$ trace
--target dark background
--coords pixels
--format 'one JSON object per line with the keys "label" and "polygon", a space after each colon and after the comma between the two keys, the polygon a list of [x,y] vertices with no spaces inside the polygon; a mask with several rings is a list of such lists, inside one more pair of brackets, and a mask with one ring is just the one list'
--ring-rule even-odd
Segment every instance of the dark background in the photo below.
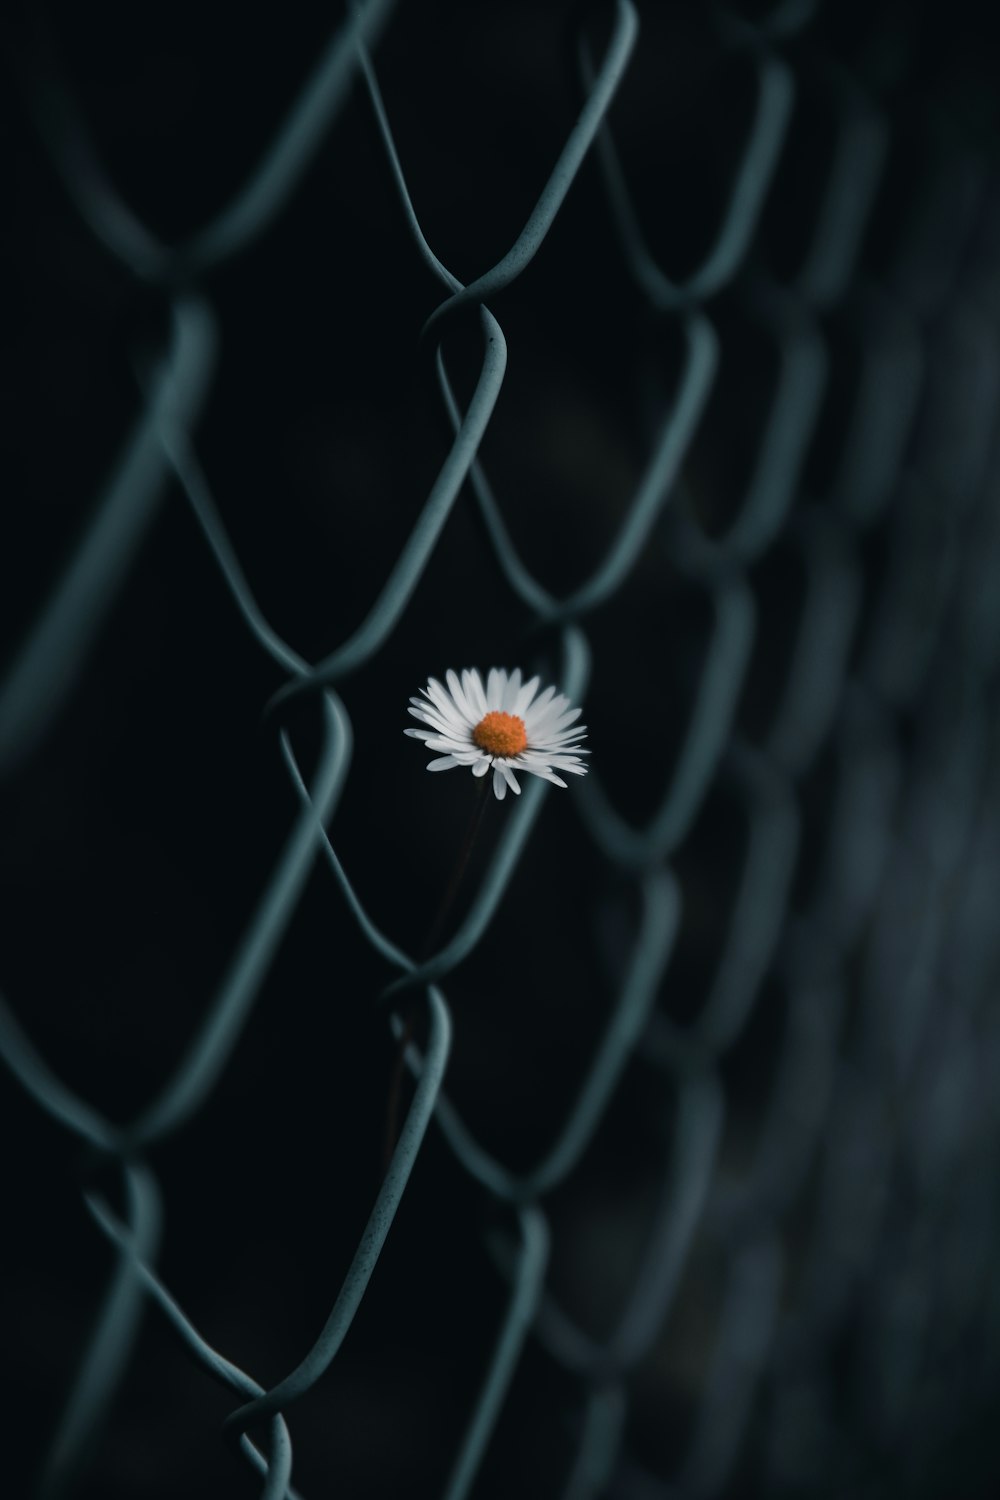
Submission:
{"label": "dark background", "polygon": [[[222,977],[296,811],[266,703],[283,678],[248,635],[182,493],[171,485],[48,734],[0,782],[0,928],[5,998],[56,1074],[115,1122],[133,1118],[169,1076]],[[961,599],[962,568],[991,538],[992,495],[963,511],[947,487],[973,442],[994,440],[984,387],[997,354],[996,57],[979,7],[830,4],[780,46],[800,86],[791,127],[764,211],[736,279],[708,304],[724,352],[718,381],[684,470],[676,511],[716,536],[738,510],[774,376],[774,347],[748,314],[754,286],[793,281],[832,155],[827,69],[849,76],[886,125],[889,157],[848,296],[815,314],[830,373],[796,505],[828,508],[854,400],[869,286],[901,308],[921,340],[925,373],[901,468],[936,498],[915,517],[900,487],[875,525],[848,543],[862,605],[851,645],[851,678],[860,677],[894,567],[930,620],[932,665],[892,699],[894,767],[902,780],[929,774],[921,748],[950,674],[933,562],[948,548],[960,558],[946,600]],[[72,143],[81,122],[123,201],[167,244],[185,241],[235,193],[273,136],[336,21],[328,6],[227,14],[175,6],[36,6],[6,21],[4,319],[0,374],[5,497],[0,507],[0,660],[7,667],[81,538],[141,402],[142,379],[168,338],[166,293],[125,271],[82,223],[45,144],[45,122]],[[334,649],[367,614],[434,481],[451,437],[420,328],[443,295],[412,247],[365,92],[357,85],[288,205],[263,235],[200,281],[218,321],[219,359],[195,444],[234,547],[266,618],[310,661]],[[371,952],[318,861],[232,1060],[203,1110],[152,1155],[166,1207],[160,1274],[204,1337],[266,1386],[295,1365],[327,1315],[376,1192],[394,1052],[378,996],[393,973]],[[507,377],[481,456],[526,564],[557,595],[588,576],[605,553],[642,474],[659,405],[677,385],[682,351],[675,317],[654,315],[626,270],[596,165],[586,163],[536,261],[494,305],[510,348]],[[505,1290],[483,1236],[512,1218],[459,1169],[433,1127],[355,1325],[330,1371],[290,1417],[302,1494],[440,1494],[503,1312]],[[526,1169],[555,1136],[603,1025],[637,931],[636,881],[601,855],[576,814],[577,789],[550,796],[494,925],[446,987],[456,1026],[447,1090],[475,1134],[505,1163]],[[495,263],[525,222],[579,109],[570,4],[471,6],[400,3],[374,59],[414,203],[429,244],[463,282]],[[557,634],[538,630],[499,572],[470,493],[463,492],[401,624],[374,659],[340,686],[356,745],[332,840],[368,912],[404,949],[420,948],[455,860],[472,797],[468,777],[427,778],[421,749],[403,739],[408,695],[450,666],[560,668]],[[767,1439],[783,1385],[763,1377],[726,1493],[992,1494],[996,1334],[963,1335],[887,1438],[867,1391],[872,1310],[893,1278],[893,1236],[934,1219],[934,1192],[902,1172],[873,1265],[812,1351],[833,1395],[821,1438],[804,1437],[799,1470],[776,1468]],[[76,1189],[89,1169],[77,1144],[5,1075],[5,1419],[20,1494],[42,1459],[113,1262]],[[611,120],[652,253],[679,282],[705,257],[753,108],[753,71],[699,4],[640,6],[643,28]],[[672,509],[621,591],[586,622],[594,663],[585,705],[595,766],[619,811],[640,826],[659,804],[690,720],[709,642],[709,598],[675,563]],[[608,1331],[638,1259],[672,1116],[661,1075],[636,1056],[577,1172],[548,1199],[555,1294],[597,1338]],[[259,1484],[218,1435],[233,1399],[205,1379],[151,1308],[81,1496],[253,1495]],[[609,1494],[666,1494],[703,1396],[734,1240],[705,1229],[668,1328],[630,1382],[629,1418]],[[475,1493],[558,1495],[574,1460],[586,1388],[529,1339]],[[728,924],[746,836],[722,776],[674,862],[684,895],[683,929],[657,1007],[680,1022],[694,1014]],[[734,734],[760,745],[774,716],[810,586],[791,527],[747,571],[758,623]],[[722,1075],[729,1110],[720,1173],[737,1169],[765,1109],[788,996],[774,970]],[[821,751],[795,786],[803,838],[787,922],[806,909],[829,854],[832,760]],[[947,1104],[984,1205],[995,1196],[996,1123],[960,1096]],[[781,1221],[788,1285],[807,1270],[818,1166]],[[912,1463],[907,1450],[941,1380],[958,1369],[970,1399]],[[448,333],[448,357],[466,399],[479,369],[473,319]],[[307,764],[317,744],[314,700],[282,713]],[[863,934],[844,969],[852,1015],[865,1008]],[[472,877],[483,870],[510,807],[491,806]],[[942,763],[963,779],[963,730],[948,731]],[[914,634],[903,634],[887,677],[906,678]],[[891,931],[905,950],[920,926],[903,906]],[[847,1457],[843,1474],[823,1467],[831,1432]],[[980,675],[989,725],[996,715],[991,663]],[[925,1259],[913,1274],[924,1291],[941,1270]]]}

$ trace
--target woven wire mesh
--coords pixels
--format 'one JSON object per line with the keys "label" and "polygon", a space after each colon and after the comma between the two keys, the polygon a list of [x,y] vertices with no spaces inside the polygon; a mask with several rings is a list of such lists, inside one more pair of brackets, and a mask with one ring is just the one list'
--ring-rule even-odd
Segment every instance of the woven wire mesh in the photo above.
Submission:
{"label": "woven wire mesh", "polygon": [[[337,19],[304,11],[236,37],[175,6],[161,34],[149,16],[60,14],[13,29],[11,282],[24,290],[6,372],[9,456],[24,465],[2,515],[3,605],[12,645],[0,691],[8,1235],[5,1470],[42,1494],[672,1495],[990,1493],[998,1352],[997,876],[998,232],[993,55],[970,19],[893,5],[416,7],[371,0]],[[593,769],[569,795],[536,784],[490,813],[450,935],[416,962],[469,815],[468,777],[429,778],[402,732],[406,699],[433,671],[495,662],[539,670],[587,708]],[[404,1122],[387,1171],[380,1154],[394,1060],[407,1014],[416,1015]]]}

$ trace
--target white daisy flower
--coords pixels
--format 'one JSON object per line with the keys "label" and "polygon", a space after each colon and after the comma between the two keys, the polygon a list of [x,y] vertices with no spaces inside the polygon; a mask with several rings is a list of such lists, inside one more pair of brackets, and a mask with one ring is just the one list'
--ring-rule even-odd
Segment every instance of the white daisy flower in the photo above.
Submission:
{"label": "white daisy flower", "polygon": [[458,766],[470,767],[474,776],[483,777],[492,769],[494,795],[501,801],[509,787],[515,794],[521,791],[514,771],[528,772],[565,788],[566,784],[556,771],[584,775],[588,769],[579,756],[590,753],[579,745],[587,726],[574,726],[581,712],[551,686],[538,694],[540,679],[537,675],[522,685],[522,672],[490,669],[485,686],[477,669],[446,672],[447,689],[431,677],[421,697],[411,697],[409,713],[429,727],[405,730],[406,734],[424,741],[428,749],[443,753],[428,764],[428,771],[443,771]]}

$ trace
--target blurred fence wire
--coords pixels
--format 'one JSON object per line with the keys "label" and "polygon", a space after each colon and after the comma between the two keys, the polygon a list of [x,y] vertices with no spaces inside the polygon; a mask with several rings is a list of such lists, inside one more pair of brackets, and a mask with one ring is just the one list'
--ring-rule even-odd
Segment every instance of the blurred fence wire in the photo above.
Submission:
{"label": "blurred fence wire", "polygon": [[[490,1483],[491,1440],[529,1349],[540,1350],[576,1392],[561,1491],[567,1498],[917,1492],[996,1399],[1000,1327],[997,1201],[1000,1027],[991,992],[1000,968],[1000,795],[996,677],[1000,634],[1000,359],[995,161],[928,107],[920,125],[940,159],[910,180],[899,163],[910,138],[893,113],[888,42],[854,70],[832,52],[821,8],[802,0],[701,16],[713,50],[740,79],[714,224],[681,275],[615,124],[636,57],[662,43],[664,13],[618,0],[573,12],[572,47],[582,103],[523,225],[494,264],[463,285],[434,252],[372,60],[404,7],[368,0],[343,20],[241,189],[204,227],[174,246],[158,239],[117,191],[59,76],[35,58],[22,89],[68,196],[111,258],[169,308],[169,336],[157,363],[141,372],[142,402],[93,517],[0,682],[0,768],[10,783],[58,725],[169,486],[184,494],[234,610],[284,678],[266,713],[298,804],[281,852],[176,1068],[130,1123],[117,1124],[63,1083],[31,1040],[31,995],[7,993],[0,1004],[0,1052],[22,1089],[115,1176],[120,1197],[86,1186],[88,1212],[117,1257],[49,1449],[40,1493],[53,1497],[85,1484],[95,1438],[109,1425],[149,1305],[174,1328],[195,1369],[233,1394],[225,1429],[255,1471],[265,1500],[291,1494],[296,1403],[324,1379],[365,1299],[381,1295],[372,1276],[421,1153],[437,1131],[456,1164],[500,1210],[485,1242],[507,1298],[491,1345],[465,1377],[476,1393],[439,1493],[454,1500]],[[693,598],[704,646],[682,733],[648,816],[637,822],[595,743],[591,775],[573,791],[575,814],[601,865],[637,911],[598,1037],[558,1129],[525,1169],[498,1159],[448,1096],[449,984],[494,923],[544,817],[550,792],[534,780],[511,809],[464,917],[440,950],[421,963],[371,915],[338,852],[337,809],[351,795],[353,726],[340,691],[406,621],[454,512],[477,512],[498,578],[532,623],[524,639],[557,647],[559,689],[584,702],[609,609],[635,598],[633,745],[671,649],[644,638],[640,598]],[[439,290],[413,314],[412,345],[451,425],[452,441],[409,533],[353,630],[314,661],[282,637],[263,612],[200,462],[195,430],[221,374],[214,298],[233,260],[318,183],[307,173],[321,146],[350,150],[337,128],[351,88],[364,92],[398,199],[397,229]],[[165,1203],[154,1175],[158,1147],[203,1110],[226,1071],[316,862],[389,975],[380,1001],[398,1037],[412,995],[426,1014],[406,1056],[415,1085],[396,1148],[314,1343],[284,1376],[266,1386],[208,1343],[156,1270]],[[673,378],[652,400],[644,465],[593,570],[563,593],[536,575],[518,549],[508,503],[480,454],[505,378],[501,292],[524,278],[584,172],[598,176],[623,278],[657,334],[678,350]],[[578,1174],[634,1068],[662,1103],[636,1154],[654,1165],[655,1193],[631,1281],[602,1335],[577,1318],[550,1277],[550,1195]],[[646,1407],[675,1400],[667,1328],[701,1275],[716,1288],[680,1444],[667,1473],[636,1438]],[[730,817],[707,898],[719,944],[704,992],[675,1005],[677,946],[704,915],[679,872],[712,797]],[[466,399],[449,342],[476,329],[482,353]],[[767,995],[772,1030],[741,1052]],[[305,712],[318,723],[318,752],[296,743]],[[653,144],[664,127],[647,109],[642,126]],[[865,251],[880,212],[880,259]]]}

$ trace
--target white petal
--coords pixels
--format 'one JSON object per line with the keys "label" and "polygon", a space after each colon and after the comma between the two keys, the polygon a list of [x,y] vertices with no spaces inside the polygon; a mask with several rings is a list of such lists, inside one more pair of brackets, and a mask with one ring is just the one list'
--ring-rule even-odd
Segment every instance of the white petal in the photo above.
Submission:
{"label": "white petal", "polygon": [[461,712],[451,697],[436,679],[430,678],[425,692],[430,699],[434,709],[446,719],[461,722],[462,718]]}
{"label": "white petal", "polygon": [[516,701],[513,712],[523,718],[534,694],[540,682],[540,678],[536,675],[522,687]]}
{"label": "white petal", "polygon": [[468,701],[462,685],[456,673],[449,669],[446,675],[450,691],[464,721],[468,724],[475,724],[481,716],[476,714],[472,706]]}
{"label": "white petal", "polygon": [[459,706],[449,698],[442,709],[435,703],[427,703],[427,713],[432,714],[438,714],[438,718],[447,718],[449,724],[465,724],[466,718]]}
{"label": "white petal", "polygon": [[408,709],[408,713],[422,722],[443,730],[453,726],[457,721],[446,717],[431,707],[419,708],[412,707]]}
{"label": "white petal", "polygon": [[508,763],[506,762],[500,762],[500,768],[505,780],[510,789],[516,794],[520,794],[520,787]]}
{"label": "white petal", "polygon": [[550,724],[538,726],[526,726],[526,732],[531,742],[536,744],[547,743],[560,739],[565,736],[580,738],[585,736],[586,730],[579,731],[569,727],[560,729]]}
{"label": "white petal", "polygon": [[529,770],[534,771],[540,766],[546,769],[556,769],[564,771],[571,771],[577,774],[586,774],[587,766],[581,763],[576,756],[538,753],[529,752],[518,758],[517,764]]}
{"label": "white petal", "polygon": [[429,730],[423,730],[408,728],[403,731],[405,735],[423,740],[427,740],[433,737],[433,731]]}
{"label": "white petal", "polygon": [[469,728],[466,722],[454,711],[449,714],[442,713],[434,707],[428,706],[423,712],[414,708],[407,711],[414,717],[419,718],[425,723],[436,726],[443,731],[467,733]]}
{"label": "white petal", "polygon": [[449,696],[442,684],[436,679],[431,677],[423,691],[426,696],[443,708],[451,703]]}
{"label": "white petal", "polygon": [[567,785],[560,777],[550,770],[543,766],[537,766],[527,765],[522,768],[527,772],[546,780],[558,786],[565,788]]}
{"label": "white petal", "polygon": [[426,770],[433,772],[438,772],[453,768],[459,763],[454,756],[446,755],[428,763]]}
{"label": "white petal", "polygon": [[495,765],[493,772],[493,790],[497,800],[502,800],[506,797],[507,784],[501,769]]}
{"label": "white petal", "polygon": [[452,736],[435,736],[427,738],[425,742],[428,749],[439,750],[449,753],[462,752],[469,750],[468,742]]}
{"label": "white petal", "polygon": [[462,681],[465,689],[466,697],[471,709],[475,712],[475,721],[478,722],[486,713],[486,700],[481,679],[479,673],[476,669],[462,671]]}
{"label": "white petal", "polygon": [[491,668],[488,675],[486,693],[487,711],[501,711],[503,702],[503,696],[506,684],[506,672],[501,669]]}
{"label": "white petal", "polygon": [[578,754],[589,754],[590,752],[577,741],[543,741],[538,743],[531,744],[528,748],[544,755],[561,754],[569,754],[574,756]]}
{"label": "white petal", "polygon": [[508,679],[504,690],[503,699],[501,707],[504,712],[512,713],[521,688],[522,676],[520,668],[515,668],[513,672]]}
{"label": "white petal", "polygon": [[526,717],[526,725],[530,717],[531,725],[536,733],[544,733],[554,730],[560,730],[569,726],[580,714],[580,709],[567,711],[553,702],[542,710],[538,710],[537,705],[532,705]]}
{"label": "white petal", "polygon": [[474,776],[481,777],[485,775],[492,765],[492,759],[486,755],[473,762],[472,771]]}
{"label": "white petal", "polygon": [[556,694],[549,706],[549,711],[558,716],[571,706],[571,700],[566,696],[562,694]]}
{"label": "white petal", "polygon": [[529,742],[528,751],[544,755],[559,754],[590,754],[589,750],[576,741],[561,741],[542,740]]}
{"label": "white petal", "polygon": [[529,728],[545,721],[549,717],[551,701],[555,693],[555,688],[550,686],[527,708],[524,716],[526,724]]}

